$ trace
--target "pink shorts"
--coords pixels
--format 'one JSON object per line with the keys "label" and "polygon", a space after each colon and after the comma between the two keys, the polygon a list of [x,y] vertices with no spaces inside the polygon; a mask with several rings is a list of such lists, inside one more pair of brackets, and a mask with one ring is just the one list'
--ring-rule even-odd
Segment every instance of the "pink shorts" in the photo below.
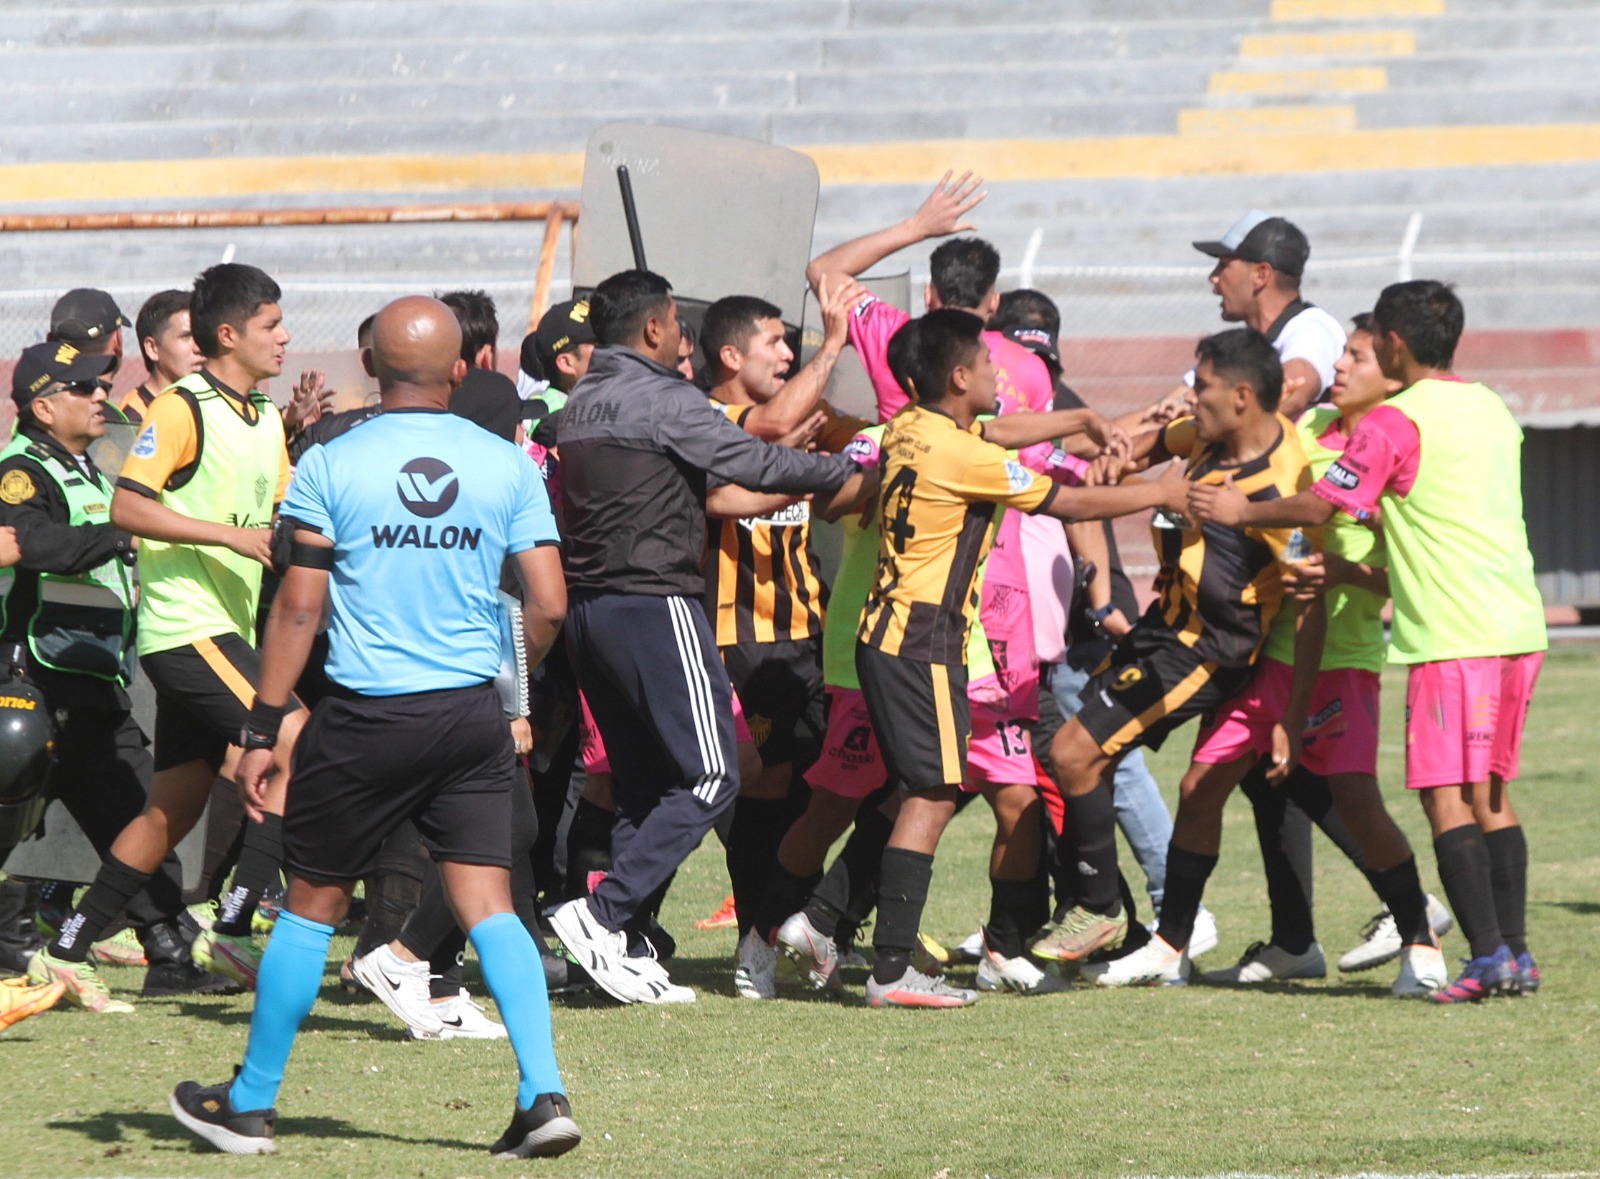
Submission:
{"label": "pink shorts", "polygon": [[810,786],[846,798],[863,799],[883,786],[887,779],[887,772],[872,725],[864,694],[861,690],[830,686],[825,689],[829,699],[828,722],[820,757],[803,775]]}
{"label": "pink shorts", "polygon": [[[1302,738],[1301,764],[1318,775],[1359,774],[1375,776],[1379,738],[1380,676],[1375,672],[1356,669],[1334,669],[1317,674],[1310,710]],[[1210,716],[1198,735],[1192,761],[1202,764],[1225,764],[1251,752],[1261,756],[1270,754],[1272,729],[1282,716],[1291,694],[1294,668],[1274,659],[1263,659],[1249,684]]]}
{"label": "pink shorts", "polygon": [[1418,789],[1489,781],[1492,775],[1508,782],[1518,777],[1521,741],[1524,723],[1544,656],[1543,652],[1419,663],[1410,668],[1406,692],[1407,788]]}
{"label": "pink shorts", "polygon": [[[611,767],[601,735],[581,689],[579,694],[580,712],[580,756],[586,774],[611,773]],[[753,739],[747,724],[737,692],[733,691],[731,695],[736,741],[739,745],[751,743]]]}
{"label": "pink shorts", "polygon": [[968,776],[961,789],[968,792],[977,792],[989,785],[1034,784],[1037,776],[1026,719],[1013,717],[980,701],[969,701],[972,726],[968,754]]}

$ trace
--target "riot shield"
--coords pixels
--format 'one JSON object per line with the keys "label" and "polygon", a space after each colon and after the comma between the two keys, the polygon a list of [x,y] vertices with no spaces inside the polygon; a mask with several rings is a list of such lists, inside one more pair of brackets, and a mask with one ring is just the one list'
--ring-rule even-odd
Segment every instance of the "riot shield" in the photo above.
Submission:
{"label": "riot shield", "polygon": [[692,309],[733,293],[757,296],[781,307],[786,323],[799,323],[819,188],[819,175],[814,161],[798,152],[758,141],[658,125],[611,123],[598,128],[588,142],[573,267],[574,289],[591,289],[610,274],[637,266],[616,169],[625,165],[636,209],[640,242],[647,268],[669,279],[695,328],[699,328]]}

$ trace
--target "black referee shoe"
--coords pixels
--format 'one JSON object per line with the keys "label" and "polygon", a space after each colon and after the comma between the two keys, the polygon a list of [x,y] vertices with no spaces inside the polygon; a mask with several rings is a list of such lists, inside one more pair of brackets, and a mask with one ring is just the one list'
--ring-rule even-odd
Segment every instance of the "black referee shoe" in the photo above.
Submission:
{"label": "black referee shoe", "polygon": [[504,1159],[559,1156],[576,1147],[582,1139],[581,1130],[572,1118],[570,1104],[563,1094],[548,1093],[539,1095],[528,1110],[518,1107],[506,1132],[490,1149],[494,1157]]}
{"label": "black referee shoe", "polygon": [[232,1154],[269,1154],[275,1152],[275,1109],[237,1111],[232,1107],[229,1093],[231,1082],[204,1087],[193,1081],[183,1081],[174,1089],[169,1102],[173,1114],[183,1126],[221,1151]]}

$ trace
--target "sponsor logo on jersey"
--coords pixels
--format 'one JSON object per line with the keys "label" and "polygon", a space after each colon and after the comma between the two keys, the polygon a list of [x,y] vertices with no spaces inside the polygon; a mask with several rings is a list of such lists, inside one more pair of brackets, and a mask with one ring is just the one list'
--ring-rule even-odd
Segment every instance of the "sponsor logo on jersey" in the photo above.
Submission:
{"label": "sponsor logo on jersey", "polygon": [[482,529],[446,525],[436,532],[431,524],[420,527],[414,524],[385,524],[371,526],[373,546],[378,549],[392,549],[413,548],[431,550],[451,550],[476,551],[482,536]]}
{"label": "sponsor logo on jersey", "polygon": [[1334,486],[1347,491],[1353,490],[1360,485],[1360,475],[1346,467],[1342,462],[1336,462],[1328,468],[1324,478]]}
{"label": "sponsor logo on jersey", "polygon": [[131,455],[138,458],[145,459],[153,457],[157,449],[156,423],[152,422],[139,434],[130,451]]}
{"label": "sponsor logo on jersey", "polygon": [[1006,470],[1010,487],[1013,492],[1019,492],[1030,486],[1033,482],[1035,477],[1031,471],[1015,461],[1007,460],[1006,465]]}
{"label": "sponsor logo on jersey", "polygon": [[450,509],[456,501],[460,488],[459,481],[452,468],[440,460],[430,457],[419,457],[409,461],[402,467],[397,484],[397,493],[403,506],[414,515],[430,519],[438,517]]}

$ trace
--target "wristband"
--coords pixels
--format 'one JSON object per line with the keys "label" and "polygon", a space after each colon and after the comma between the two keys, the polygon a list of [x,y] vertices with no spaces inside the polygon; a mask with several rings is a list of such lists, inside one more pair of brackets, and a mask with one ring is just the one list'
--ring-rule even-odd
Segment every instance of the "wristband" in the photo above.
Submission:
{"label": "wristband", "polygon": [[246,750],[273,748],[277,743],[282,721],[290,710],[288,706],[271,706],[263,703],[258,696],[241,730],[239,745]]}
{"label": "wristband", "polygon": [[1101,607],[1089,610],[1089,615],[1093,622],[1099,624],[1104,622],[1107,617],[1113,612],[1117,610],[1117,606],[1113,603],[1109,603]]}

